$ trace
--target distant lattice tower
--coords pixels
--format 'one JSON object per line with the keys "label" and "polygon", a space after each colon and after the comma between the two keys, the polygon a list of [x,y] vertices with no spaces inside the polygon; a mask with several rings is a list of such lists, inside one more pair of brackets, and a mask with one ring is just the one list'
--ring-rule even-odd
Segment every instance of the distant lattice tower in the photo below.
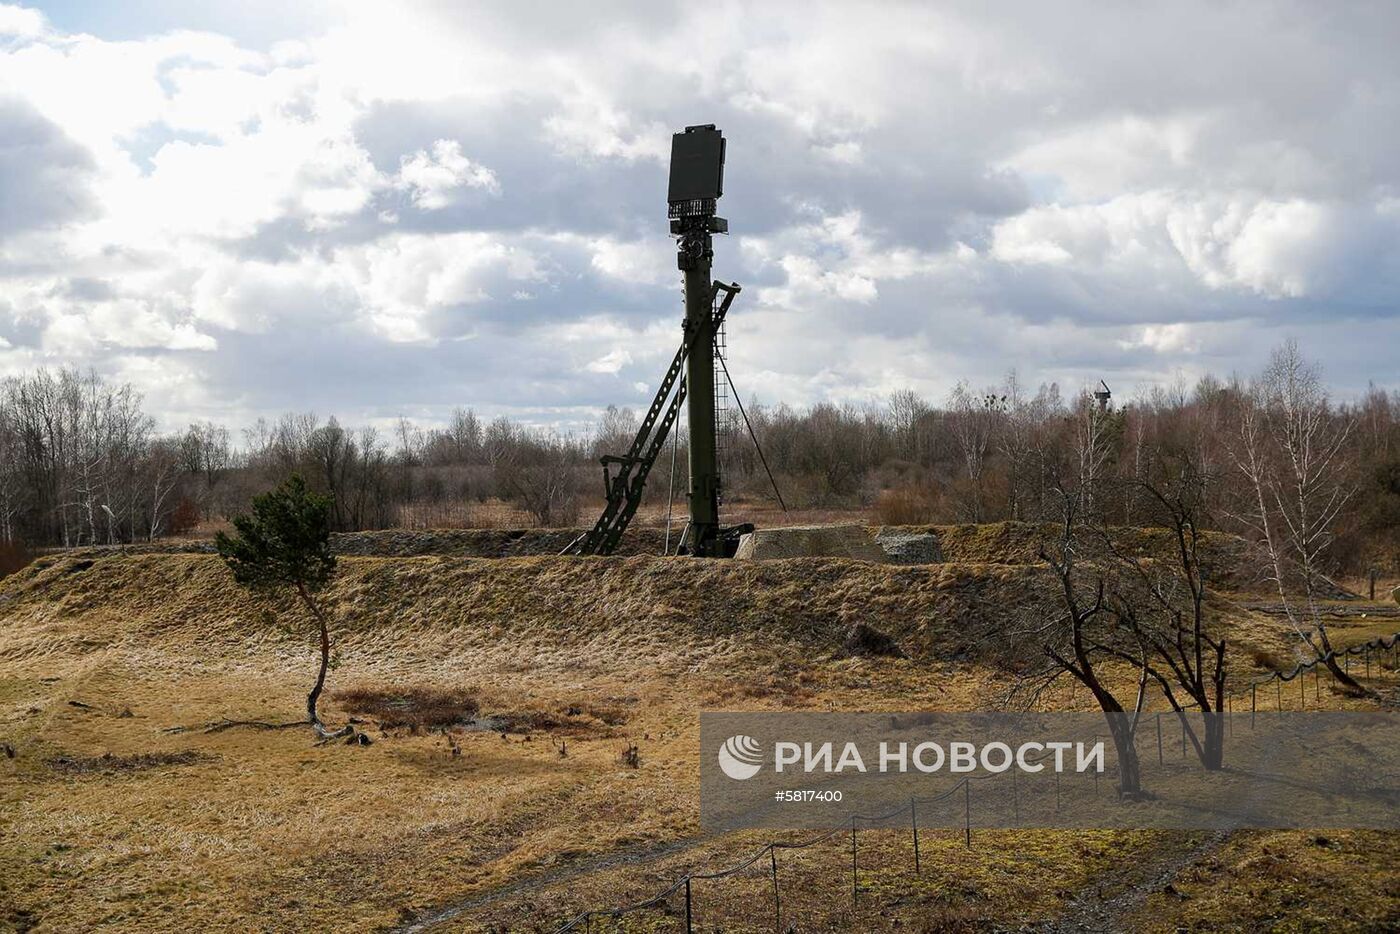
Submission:
{"label": "distant lattice tower", "polygon": [[1098,404],[1100,412],[1107,411],[1111,398],[1112,394],[1110,389],[1104,381],[1100,379],[1099,388],[1094,391],[1093,395]]}

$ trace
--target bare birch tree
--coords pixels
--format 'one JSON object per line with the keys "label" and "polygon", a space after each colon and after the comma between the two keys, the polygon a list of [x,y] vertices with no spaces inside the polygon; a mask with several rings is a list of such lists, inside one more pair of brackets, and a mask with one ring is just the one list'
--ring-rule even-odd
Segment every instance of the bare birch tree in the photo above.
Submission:
{"label": "bare birch tree", "polygon": [[[1276,586],[1283,612],[1302,645],[1348,690],[1356,694],[1364,690],[1339,664],[1317,602],[1326,579],[1324,561],[1335,537],[1336,525],[1354,490],[1346,445],[1355,423],[1349,415],[1333,411],[1317,367],[1303,358],[1295,342],[1290,341],[1275,350],[1263,374],[1253,383],[1239,417],[1238,438],[1231,455],[1234,464],[1246,481],[1246,494],[1233,515],[1250,531],[1265,560],[1266,576]],[[1290,592],[1295,586],[1301,590],[1301,600]]]}
{"label": "bare birch tree", "polygon": [[978,395],[973,393],[965,382],[960,382],[950,395],[948,419],[955,439],[962,456],[970,488],[968,510],[971,522],[982,523],[985,517],[984,476],[988,452],[992,444],[997,426],[1004,414],[1005,399],[994,392]]}

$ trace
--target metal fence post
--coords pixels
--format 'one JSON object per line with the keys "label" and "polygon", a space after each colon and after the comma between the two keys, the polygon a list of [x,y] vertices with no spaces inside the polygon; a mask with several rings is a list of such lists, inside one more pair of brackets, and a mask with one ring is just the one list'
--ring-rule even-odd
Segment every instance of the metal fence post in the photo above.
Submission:
{"label": "metal fence post", "polygon": [[857,870],[857,850],[856,827],[856,820],[853,816],[851,824],[852,878],[852,894],[853,906],[856,902],[858,897]]}
{"label": "metal fence post", "polygon": [[775,932],[781,934],[781,908],[776,860],[776,848],[770,846],[770,860],[775,916]]}
{"label": "metal fence post", "polygon": [[687,877],[685,881],[685,900],[686,922],[686,930],[687,934],[693,934],[692,892],[691,878]]}
{"label": "metal fence post", "polygon": [[1251,729],[1253,729],[1257,712],[1257,683],[1251,683]]}
{"label": "metal fence post", "polygon": [[1276,709],[1281,712],[1282,710],[1281,693],[1282,677],[1275,678],[1276,690]]}
{"label": "metal fence post", "polygon": [[921,870],[919,837],[917,820],[916,799],[911,797],[910,801],[911,817],[911,822],[913,830],[913,837],[914,857],[916,876],[921,875]]}
{"label": "metal fence post", "polygon": [[971,847],[970,803],[970,779],[964,779],[965,803],[965,846]]}

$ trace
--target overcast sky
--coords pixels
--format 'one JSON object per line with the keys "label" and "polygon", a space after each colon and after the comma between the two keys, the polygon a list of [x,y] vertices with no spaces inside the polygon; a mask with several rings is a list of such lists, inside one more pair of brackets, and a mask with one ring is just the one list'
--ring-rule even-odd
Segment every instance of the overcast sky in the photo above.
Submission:
{"label": "overcast sky", "polygon": [[745,286],[730,315],[731,369],[743,393],[766,402],[867,401],[907,387],[940,401],[960,378],[985,385],[1015,367],[1027,385],[1054,379],[1068,392],[1104,377],[1121,396],[1180,377],[1256,371],[1273,343],[1295,336],[1344,395],[1400,379],[1400,3],[928,4],[716,3],[376,3],[130,1],[0,7],[0,373],[75,363],[136,384],[166,428],[207,417],[236,425],[294,408],[364,422],[400,416],[440,421],[456,404],[560,426],[580,426],[609,403],[644,407],[680,336],[681,296],[664,204],[670,133],[690,123],[717,123],[729,140],[723,213],[734,234],[717,242],[716,275]]}

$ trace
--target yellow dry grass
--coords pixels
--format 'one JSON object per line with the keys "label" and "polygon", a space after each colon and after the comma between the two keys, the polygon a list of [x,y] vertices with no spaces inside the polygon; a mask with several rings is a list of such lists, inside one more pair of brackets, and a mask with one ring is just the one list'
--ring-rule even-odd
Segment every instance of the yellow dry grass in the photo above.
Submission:
{"label": "yellow dry grass", "polygon": [[1152,894],[1128,922],[1137,929],[1155,934],[1181,930],[1244,931],[1393,931],[1400,927],[1400,836],[1390,831],[1327,831],[1241,832],[1211,855],[1195,863],[1174,882],[1171,891]]}
{"label": "yellow dry grass", "polygon": [[[1045,584],[1043,572],[1031,567],[947,564],[909,567],[864,564],[834,559],[796,559],[774,562],[707,562],[655,557],[572,559],[545,557],[494,560],[426,557],[345,559],[327,601],[336,618],[343,654],[384,664],[437,663],[449,652],[459,666],[539,665],[616,671],[638,663],[678,670],[783,657],[793,643],[815,651],[832,650],[850,624],[864,620],[898,637],[912,651],[935,654],[964,645],[963,624],[1026,601]],[[269,605],[237,588],[217,557],[199,554],[89,554],[43,558],[4,583],[5,621],[0,660],[13,662],[82,654],[114,646],[150,646],[194,652],[237,645],[301,659],[302,643],[278,627],[303,620],[296,604]],[[71,625],[77,615],[92,624]]]}
{"label": "yellow dry grass", "polygon": [[[295,606],[268,606],[237,588],[216,558],[195,554],[50,557],[0,584],[0,740],[14,745],[16,759],[0,758],[0,926],[41,930],[375,930],[469,898],[507,894],[454,918],[448,927],[541,929],[570,911],[648,891],[693,863],[729,861],[751,842],[742,836],[696,840],[698,711],[702,709],[979,710],[1005,677],[966,654],[968,628],[1040,596],[1044,575],[1029,566],[960,564],[907,568],[815,559],[749,564],[654,558],[347,558],[328,598],[339,628],[339,660],[330,687],[435,686],[469,691],[485,713],[562,724],[565,757],[547,735],[458,731],[452,738],[370,729],[372,747],[315,746],[307,729],[201,731],[200,725],[225,717],[279,720],[296,716],[313,669],[313,652]],[[831,931],[941,922],[1019,925],[1050,917],[1111,858],[1164,845],[1162,834],[987,834],[986,845],[966,851],[933,835],[926,877],[907,888],[898,836],[873,836],[866,877],[877,922],[824,902],[840,852],[792,863],[794,904]],[[912,659],[849,659],[838,651],[844,628],[859,620],[879,626],[915,653]],[[759,929],[743,886],[707,892],[708,908],[730,930]],[[195,760],[78,772],[51,767],[51,758],[191,754]],[[569,882],[562,871],[676,841],[693,844],[652,864],[603,866]],[[1230,625],[1276,643],[1278,622],[1240,609]],[[628,742],[640,746],[641,768],[627,768],[618,756]],[[347,716],[331,699],[324,712],[333,724]],[[539,891],[511,893],[522,882],[540,883]]]}

